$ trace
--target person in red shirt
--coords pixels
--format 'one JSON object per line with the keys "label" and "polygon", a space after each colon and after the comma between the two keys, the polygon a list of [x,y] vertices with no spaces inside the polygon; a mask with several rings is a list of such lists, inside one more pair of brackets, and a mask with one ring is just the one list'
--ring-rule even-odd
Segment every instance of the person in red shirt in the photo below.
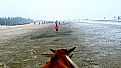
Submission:
{"label": "person in red shirt", "polygon": [[57,33],[58,33],[58,27],[57,22],[55,26],[56,27],[54,27]]}

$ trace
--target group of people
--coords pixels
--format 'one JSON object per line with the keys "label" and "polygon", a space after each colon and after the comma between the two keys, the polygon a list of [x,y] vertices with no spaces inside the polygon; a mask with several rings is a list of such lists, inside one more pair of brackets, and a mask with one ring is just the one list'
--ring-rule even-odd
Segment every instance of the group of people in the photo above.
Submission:
{"label": "group of people", "polygon": [[[55,26],[54,27],[56,32],[58,33],[58,27],[59,29],[58,24],[60,25],[60,22],[56,21],[55,22]],[[44,22],[41,23],[44,24],[45,24],[45,20]],[[34,22],[34,26],[35,24],[37,22]],[[40,21],[39,24],[40,26]],[[63,22],[64,24],[64,21]]]}
{"label": "group of people", "polygon": [[[39,22],[39,26],[41,24],[48,24],[48,22],[44,21],[43,22]],[[34,22],[34,26],[36,23],[37,22]]]}

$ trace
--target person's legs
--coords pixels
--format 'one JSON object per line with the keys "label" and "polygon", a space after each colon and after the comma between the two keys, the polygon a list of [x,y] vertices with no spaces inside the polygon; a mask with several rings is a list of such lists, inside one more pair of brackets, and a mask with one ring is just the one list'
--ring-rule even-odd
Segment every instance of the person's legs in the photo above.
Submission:
{"label": "person's legs", "polygon": [[58,29],[56,29],[57,34],[58,33]]}

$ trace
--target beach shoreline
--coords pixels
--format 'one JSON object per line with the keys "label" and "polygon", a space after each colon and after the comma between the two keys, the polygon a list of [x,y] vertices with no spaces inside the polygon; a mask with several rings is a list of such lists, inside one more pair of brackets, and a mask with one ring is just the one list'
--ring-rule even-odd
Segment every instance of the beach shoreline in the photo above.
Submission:
{"label": "beach shoreline", "polygon": [[[55,23],[51,24],[43,25],[42,29],[40,26],[42,25],[35,24],[27,25],[28,26],[24,25],[20,26],[20,28],[16,27],[13,28],[17,28],[15,30],[10,27],[12,32],[12,30],[15,31],[15,35],[13,34],[14,37],[7,37],[10,39],[3,39],[4,41],[0,43],[0,68],[2,68],[5,66],[7,66],[11,68],[39,68],[45,64],[50,58],[52,56],[52,52],[48,50],[51,48],[52,49],[66,48],[68,49],[72,47],[76,47],[75,51],[71,53],[73,53],[73,55],[72,60],[81,68],[111,68],[115,67],[116,68],[120,67],[120,63],[121,57],[120,59],[121,53],[120,40],[120,25],[101,24],[88,22],[65,22],[66,23],[61,23],[59,26],[59,32],[57,33],[54,28]],[[24,34],[19,34],[19,32],[20,31]],[[9,34],[8,36],[13,35],[8,33]],[[0,35],[0,36],[5,37],[1,35]],[[17,34],[18,31],[18,36]]]}
{"label": "beach shoreline", "polygon": [[44,24],[38,25],[40,24],[33,25],[35,24],[32,23],[23,25],[9,26],[1,26],[0,29],[0,40],[9,40],[13,38],[17,38],[15,37],[20,36],[22,35],[33,31],[40,28],[48,27],[50,25],[48,24]]}

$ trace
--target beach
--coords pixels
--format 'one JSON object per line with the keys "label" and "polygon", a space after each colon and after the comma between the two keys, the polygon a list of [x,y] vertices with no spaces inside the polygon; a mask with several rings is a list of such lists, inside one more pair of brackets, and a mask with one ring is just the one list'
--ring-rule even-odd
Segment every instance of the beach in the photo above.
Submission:
{"label": "beach", "polygon": [[71,53],[73,53],[74,54],[72,58],[72,59],[79,67],[80,68],[120,68],[121,66],[121,45],[121,35],[120,28],[121,30],[120,24],[111,24],[88,22],[73,22],[69,21],[67,22],[61,23],[59,26],[59,32],[57,33],[54,28],[55,23],[47,24],[40,24],[42,25],[36,24],[31,24],[16,26],[0,26],[0,31],[1,29],[0,36],[0,68],[8,67],[11,68],[40,68],[49,60],[52,55],[52,53],[49,49],[51,48],[52,49],[67,48],[68,49],[72,47],[76,47],[75,51]]}

